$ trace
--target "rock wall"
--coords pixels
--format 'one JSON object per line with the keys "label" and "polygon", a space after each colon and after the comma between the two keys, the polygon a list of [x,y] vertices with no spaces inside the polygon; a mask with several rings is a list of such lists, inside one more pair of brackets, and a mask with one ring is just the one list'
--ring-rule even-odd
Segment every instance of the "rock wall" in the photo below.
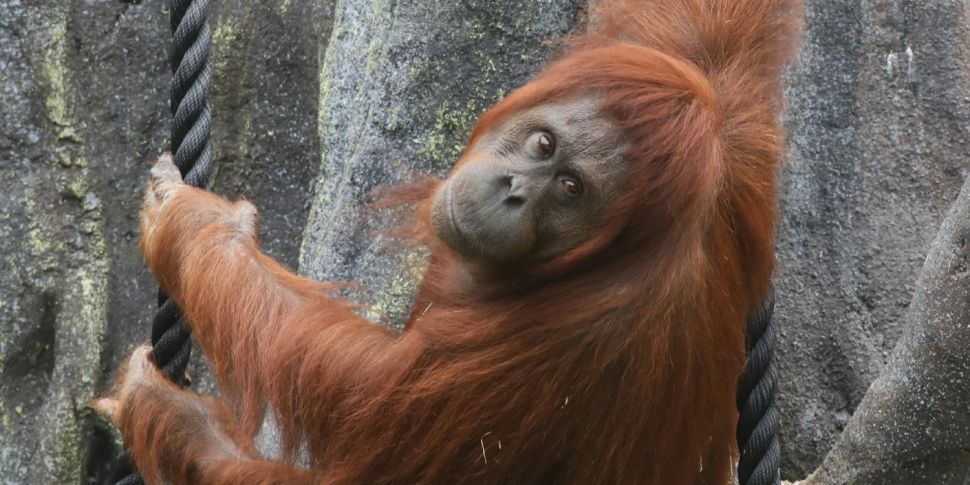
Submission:
{"label": "rock wall", "polygon": [[[0,0],[0,317],[0,483],[107,483],[116,473],[117,437],[96,422],[84,405],[108,384],[110,371],[128,348],[147,337],[156,288],[137,254],[137,211],[148,162],[167,146],[168,16],[162,1]],[[263,211],[263,242],[271,254],[309,276],[358,282],[372,290],[350,295],[370,307],[373,316],[393,325],[406,311],[423,255],[388,251],[380,230],[388,221],[360,218],[357,209],[377,186],[403,181],[413,172],[443,175],[454,160],[478,114],[533,73],[557,48],[551,41],[572,30],[583,16],[581,0],[318,0],[267,2],[227,0],[214,2],[216,192],[253,201]],[[883,366],[897,338],[929,243],[967,174],[966,5],[960,1],[816,0],[808,3],[804,46],[788,77],[790,157],[783,174],[783,216],[778,239],[781,340],[784,477],[801,478],[816,467]],[[200,389],[212,389],[211,379],[202,371]]]}
{"label": "rock wall", "polygon": [[967,73],[967,8],[964,2],[935,0],[855,2],[817,0],[806,2],[806,29],[803,45],[789,76],[787,120],[790,156],[783,175],[783,214],[777,247],[780,261],[777,314],[782,326],[780,340],[783,475],[794,479],[813,471],[884,366],[900,333],[926,253],[946,212],[961,189],[970,160],[967,144],[970,112]]}

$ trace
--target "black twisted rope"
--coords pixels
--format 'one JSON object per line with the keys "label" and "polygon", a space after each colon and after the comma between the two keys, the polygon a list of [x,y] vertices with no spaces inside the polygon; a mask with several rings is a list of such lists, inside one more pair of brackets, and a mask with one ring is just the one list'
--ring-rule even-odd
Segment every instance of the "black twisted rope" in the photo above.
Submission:
{"label": "black twisted rope", "polygon": [[[171,62],[173,74],[170,109],[173,117],[171,148],[175,162],[187,184],[202,188],[207,186],[212,170],[212,152],[210,138],[212,117],[208,97],[212,82],[209,60],[212,33],[208,22],[209,0],[171,0],[170,18],[173,35]],[[190,335],[178,307],[160,291],[158,301],[159,307],[152,325],[153,358],[165,375],[175,382],[185,384],[185,372],[191,352]]]}
{"label": "black twisted rope", "polygon": [[[170,21],[173,34],[171,61],[173,75],[170,108],[173,118],[171,145],[174,160],[186,183],[195,187],[206,188],[212,172],[212,150],[210,140],[212,118],[209,97],[212,79],[209,57],[212,34],[208,19],[210,0],[170,0]],[[169,379],[182,385],[188,384],[185,375],[191,352],[190,332],[177,305],[159,290],[158,309],[153,319],[151,335],[154,362]],[[117,485],[135,485],[144,483],[140,475],[134,473],[119,481]]]}
{"label": "black twisted rope", "polygon": [[766,300],[761,310],[749,319],[747,333],[748,358],[738,383],[737,404],[740,415],[736,433],[740,454],[738,466],[739,485],[780,485],[780,448],[777,436],[780,420],[775,398],[777,385],[774,347],[776,332],[772,317],[774,306],[774,296],[773,291]]}

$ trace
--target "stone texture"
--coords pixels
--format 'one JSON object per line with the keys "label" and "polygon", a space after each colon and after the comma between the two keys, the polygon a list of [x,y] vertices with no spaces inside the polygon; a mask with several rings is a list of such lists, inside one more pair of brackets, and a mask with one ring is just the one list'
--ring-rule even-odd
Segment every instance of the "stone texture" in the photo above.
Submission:
{"label": "stone texture", "polygon": [[780,341],[783,476],[797,480],[813,470],[837,437],[872,382],[882,370],[901,331],[924,257],[939,225],[963,183],[970,158],[967,143],[970,96],[967,91],[966,3],[955,1],[866,1],[821,0],[806,2],[807,27],[803,47],[789,76],[787,121],[791,155],[783,176],[783,217],[777,246],[780,261],[777,315],[782,327]]}
{"label": "stone texture", "polygon": [[[137,211],[148,162],[167,146],[168,20],[164,2],[89,0],[0,0],[0,329],[0,483],[108,483],[117,473],[118,438],[92,418],[84,404],[110,382],[108,373],[134,343],[146,339],[156,290],[137,253]],[[229,0],[214,2],[216,192],[250,199],[262,210],[264,244],[271,254],[309,276],[357,283],[371,291],[347,290],[373,317],[394,326],[406,312],[423,259],[421,252],[393,251],[382,231],[396,222],[390,217],[363,218],[358,211],[377,187],[406,180],[414,173],[444,175],[459,153],[477,115],[527,78],[556,50],[552,41],[575,28],[583,16],[582,0],[332,0],[263,2]],[[799,479],[816,469],[881,371],[899,368],[894,354],[930,243],[966,177],[968,116],[966,4],[955,0],[807,1],[806,40],[788,76],[790,157],[783,174],[783,213],[778,240],[782,431],[785,478]],[[920,391],[939,413],[960,412],[954,396],[924,385]],[[199,389],[213,389],[205,370],[194,372]],[[966,474],[967,458],[938,465]],[[955,375],[950,386],[965,390],[964,376]],[[894,483],[891,476],[859,483]]]}
{"label": "stone texture", "polygon": [[944,222],[926,258],[904,329],[887,365],[865,395],[833,450],[827,455],[821,467],[800,485],[832,485],[864,483],[963,485],[970,483],[970,423],[970,388],[965,381],[970,374],[970,240],[970,182],[967,182]]}

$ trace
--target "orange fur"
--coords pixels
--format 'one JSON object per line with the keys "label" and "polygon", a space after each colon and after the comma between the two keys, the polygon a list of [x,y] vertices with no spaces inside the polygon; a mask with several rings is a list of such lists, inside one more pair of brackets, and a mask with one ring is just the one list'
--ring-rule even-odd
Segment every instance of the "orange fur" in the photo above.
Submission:
{"label": "orange fur", "polygon": [[[222,429],[246,450],[268,404],[274,411],[290,458],[305,444],[315,480],[326,483],[452,483],[456,482],[726,484],[734,456],[734,387],[744,360],[744,320],[768,289],[772,271],[777,169],[783,144],[777,117],[781,105],[780,72],[794,45],[798,0],[607,0],[591,9],[591,33],[576,37],[560,59],[482,116],[470,142],[507,116],[538,104],[573,96],[595,96],[629,141],[633,188],[614,203],[595,239],[524,274],[510,275],[473,267],[430,238],[432,260],[405,332],[398,335],[356,316],[328,285],[299,278],[260,252],[255,239],[240,229],[241,206],[193,189],[182,189],[167,202],[159,220],[145,226],[142,250],[162,285],[189,316],[194,334],[212,363],[239,423],[220,410]],[[205,444],[215,438],[184,418],[190,394],[173,390],[128,401],[121,427],[145,476],[187,481],[186,467],[210,483],[233,483],[254,469],[247,483],[274,483],[257,471],[269,465],[245,450],[238,461],[210,457]],[[418,215],[427,222],[426,204]]]}

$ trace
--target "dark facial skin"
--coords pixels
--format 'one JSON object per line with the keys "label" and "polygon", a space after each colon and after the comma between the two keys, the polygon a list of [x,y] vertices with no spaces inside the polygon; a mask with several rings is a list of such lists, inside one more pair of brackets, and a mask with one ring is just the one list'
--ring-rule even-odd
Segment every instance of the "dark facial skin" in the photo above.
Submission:
{"label": "dark facial skin", "polygon": [[538,106],[511,116],[477,139],[467,152],[463,160],[435,195],[432,208],[432,225],[438,237],[454,251],[470,259],[496,264],[548,260],[577,246],[595,234],[605,210],[623,191],[628,170],[623,143],[613,122],[599,110],[595,99],[580,98]]}

